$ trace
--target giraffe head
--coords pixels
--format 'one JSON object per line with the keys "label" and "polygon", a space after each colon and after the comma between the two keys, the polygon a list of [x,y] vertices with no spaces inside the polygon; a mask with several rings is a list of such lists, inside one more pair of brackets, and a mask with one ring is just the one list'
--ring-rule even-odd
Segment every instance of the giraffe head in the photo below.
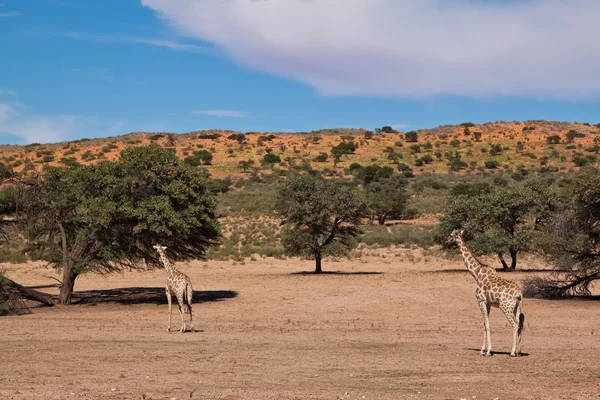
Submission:
{"label": "giraffe head", "polygon": [[165,249],[166,251],[167,247],[159,244],[158,243],[152,246],[158,253],[160,258],[162,259],[166,258],[166,255],[164,251]]}
{"label": "giraffe head", "polygon": [[458,239],[461,238],[464,233],[464,229],[454,229],[451,233],[448,240],[448,243],[457,243]]}

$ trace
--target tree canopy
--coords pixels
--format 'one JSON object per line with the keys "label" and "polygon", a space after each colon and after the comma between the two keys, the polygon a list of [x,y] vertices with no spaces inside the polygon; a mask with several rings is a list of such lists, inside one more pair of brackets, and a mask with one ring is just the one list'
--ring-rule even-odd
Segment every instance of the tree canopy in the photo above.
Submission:
{"label": "tree canopy", "polygon": [[345,255],[357,245],[356,237],[361,232],[359,227],[361,219],[368,215],[367,205],[356,189],[346,183],[339,181],[326,180],[308,175],[301,175],[290,179],[280,189],[278,199],[278,210],[285,219],[286,227],[283,233],[282,243],[286,252],[291,255],[299,255],[310,256],[315,259],[315,273],[322,273],[322,257],[329,255]]}
{"label": "tree canopy", "polygon": [[68,168],[49,168],[29,184],[29,189],[24,192],[24,214],[32,245],[42,257],[64,271],[60,297],[61,304],[70,304],[75,280],[79,275],[89,272],[111,272],[127,268],[139,268],[141,259],[156,267],[155,252],[151,251],[152,244],[159,242],[168,246],[172,257],[176,259],[200,258],[204,256],[208,246],[214,245],[220,236],[219,226],[215,216],[216,203],[206,174],[200,170],[180,162],[173,152],[156,146],[125,149],[117,162],[104,161],[91,166]]}
{"label": "tree canopy", "polygon": [[[472,240],[468,244],[476,253],[485,254],[497,254],[504,269],[515,270],[517,263],[517,256],[519,252],[532,250],[534,245],[534,236],[540,223],[544,220],[553,206],[553,197],[547,182],[531,180],[520,186],[510,187],[493,187],[486,183],[466,184],[461,184],[454,187],[447,202],[445,214],[441,219],[440,230],[440,238],[445,238],[453,229],[460,228],[466,229],[468,237]],[[510,265],[504,259],[504,252],[508,252],[511,258]]]}

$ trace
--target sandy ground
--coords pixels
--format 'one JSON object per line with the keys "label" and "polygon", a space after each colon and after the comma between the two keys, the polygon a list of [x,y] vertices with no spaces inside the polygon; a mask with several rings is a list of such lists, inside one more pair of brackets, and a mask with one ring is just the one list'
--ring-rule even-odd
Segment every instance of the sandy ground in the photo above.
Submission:
{"label": "sandy ground", "polygon": [[[196,291],[194,308],[196,332],[167,332],[167,306],[163,291],[164,271],[127,273],[108,277],[86,276],[76,282],[79,305],[32,309],[32,314],[0,318],[0,399],[439,399],[600,399],[600,302],[595,300],[525,300],[526,326],[523,343],[524,358],[508,358],[512,337],[509,324],[496,308],[491,315],[493,357],[480,357],[478,352],[482,339],[482,320],[474,296],[475,283],[459,260],[443,260],[406,254],[406,250],[389,250],[383,256],[324,263],[324,268],[340,273],[317,276],[299,273],[313,268],[308,261],[260,259],[236,265],[226,262],[198,262],[177,264],[180,269],[191,276]],[[53,271],[38,264],[2,265],[10,278],[31,286],[53,285]],[[529,270],[509,275],[519,281],[532,274],[543,274],[535,262],[526,260],[519,267]],[[179,317],[175,311],[173,320],[175,328],[179,327]],[[56,294],[55,286],[43,290]]]}

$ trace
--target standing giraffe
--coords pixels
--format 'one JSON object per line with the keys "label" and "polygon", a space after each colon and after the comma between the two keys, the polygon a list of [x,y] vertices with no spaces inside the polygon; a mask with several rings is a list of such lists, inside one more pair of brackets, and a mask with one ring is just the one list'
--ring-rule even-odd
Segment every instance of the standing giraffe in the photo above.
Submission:
{"label": "standing giraffe", "polygon": [[522,311],[523,296],[520,286],[516,282],[500,277],[493,268],[480,262],[466,245],[462,236],[465,231],[454,229],[450,236],[450,241],[456,242],[463,257],[466,266],[477,282],[476,296],[484,321],[484,334],[483,343],[480,355],[492,356],[492,348],[490,334],[489,315],[491,306],[499,307],[508,319],[513,329],[513,345],[510,356],[515,357],[521,355],[521,337],[524,326],[524,315]]}
{"label": "standing giraffe", "polygon": [[187,311],[190,316],[190,331],[194,330],[193,326],[192,305],[193,291],[191,281],[189,277],[175,268],[174,264],[167,256],[164,250],[168,247],[157,244],[152,247],[158,252],[160,259],[164,266],[168,274],[167,278],[167,282],[165,286],[169,310],[169,322],[167,331],[169,332],[171,325],[172,303],[172,296],[175,295],[178,302],[178,308],[182,324],[180,332],[185,332],[186,328],[183,312],[184,300],[186,300]]}

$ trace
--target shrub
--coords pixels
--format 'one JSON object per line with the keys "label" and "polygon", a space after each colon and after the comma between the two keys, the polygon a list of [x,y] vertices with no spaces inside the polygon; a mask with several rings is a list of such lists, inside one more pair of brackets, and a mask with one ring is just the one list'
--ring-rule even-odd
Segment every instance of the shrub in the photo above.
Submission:
{"label": "shrub", "polygon": [[545,141],[549,144],[560,144],[561,140],[561,138],[560,136],[555,134],[555,135],[548,136]]}
{"label": "shrub", "polygon": [[410,131],[405,133],[405,140],[408,142],[417,142],[418,140],[418,133],[415,131]]}
{"label": "shrub", "polygon": [[273,153],[268,153],[263,156],[262,164],[273,164],[281,162],[281,158],[277,155]]}
{"label": "shrub", "polygon": [[495,160],[489,160],[484,162],[485,166],[485,167],[489,169],[495,169],[501,164],[497,161]]}
{"label": "shrub", "polygon": [[313,161],[318,162],[326,162],[328,158],[328,155],[325,153],[321,153],[313,159]]}

